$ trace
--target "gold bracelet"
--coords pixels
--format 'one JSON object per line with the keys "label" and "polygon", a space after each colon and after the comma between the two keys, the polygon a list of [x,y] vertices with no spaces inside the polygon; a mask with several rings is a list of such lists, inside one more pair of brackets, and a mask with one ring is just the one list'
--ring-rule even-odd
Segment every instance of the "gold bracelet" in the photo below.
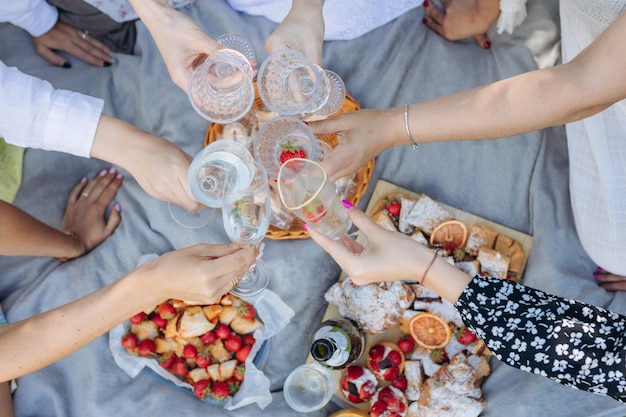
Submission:
{"label": "gold bracelet", "polygon": [[430,269],[434,263],[438,256],[439,250],[439,248],[437,248],[434,255],[432,260],[429,265],[426,269],[419,283],[421,285],[423,285],[424,282],[427,274]]}
{"label": "gold bracelet", "polygon": [[418,149],[418,144],[414,139],[410,131],[408,119],[409,113],[409,105],[405,103],[404,111],[404,115],[405,129],[410,142],[410,145],[413,151]]}
{"label": "gold bracelet", "polygon": [[70,231],[63,231],[64,234],[72,237],[73,248],[72,252],[69,256],[65,257],[57,257],[56,259],[61,262],[66,262],[71,259],[73,259],[83,254],[86,249],[81,238],[76,232]]}

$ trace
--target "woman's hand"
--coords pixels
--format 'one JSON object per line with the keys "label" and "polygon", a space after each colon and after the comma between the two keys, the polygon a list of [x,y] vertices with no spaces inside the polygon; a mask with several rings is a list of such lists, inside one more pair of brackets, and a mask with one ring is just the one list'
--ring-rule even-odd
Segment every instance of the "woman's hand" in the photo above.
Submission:
{"label": "woman's hand", "polygon": [[409,143],[404,130],[403,112],[397,108],[381,110],[361,110],[320,121],[310,122],[309,126],[317,136],[336,133],[338,143],[331,153],[321,163],[333,181],[345,176],[354,174],[364,164],[377,156],[390,147],[404,142]]}
{"label": "woman's hand", "polygon": [[497,20],[500,13],[499,0],[442,0],[443,12],[426,0],[424,3],[425,11],[429,16],[423,18],[424,23],[431,29],[449,41],[455,41],[472,37],[479,46],[486,49],[491,48],[491,43],[487,36],[487,32]]}
{"label": "woman's hand", "polygon": [[107,208],[112,201],[123,180],[123,176],[113,168],[101,171],[92,181],[83,180],[73,188],[69,196],[65,213],[61,225],[61,230],[76,233],[81,239],[84,250],[83,254],[95,248],[113,233],[121,221],[120,207],[116,204],[111,211],[108,219],[104,218]]}
{"label": "woman's hand", "polygon": [[52,64],[68,68],[72,66],[65,58],[54,51],[64,51],[87,63],[98,67],[109,66],[112,60],[109,49],[106,45],[84,32],[67,24],[58,21],[49,31],[42,35],[37,37],[33,37],[33,41],[36,50],[41,56]]}
{"label": "woman's hand", "polygon": [[322,65],[322,49],[325,27],[322,12],[323,1],[315,0],[297,0],[292,3],[290,11],[280,24],[267,39],[265,45],[266,52],[270,54],[281,49],[288,48],[296,50],[305,53],[316,65]]}
{"label": "woman's hand", "polygon": [[194,246],[167,253],[152,261],[140,266],[136,272],[129,274],[131,278],[138,272],[142,278],[138,283],[137,288],[141,291],[150,291],[154,293],[155,300],[154,305],[168,298],[179,299],[191,304],[213,304],[232,288],[231,279],[236,278],[241,278],[254,262],[257,254],[256,248],[242,248],[234,244],[223,245],[215,244],[199,244]]}

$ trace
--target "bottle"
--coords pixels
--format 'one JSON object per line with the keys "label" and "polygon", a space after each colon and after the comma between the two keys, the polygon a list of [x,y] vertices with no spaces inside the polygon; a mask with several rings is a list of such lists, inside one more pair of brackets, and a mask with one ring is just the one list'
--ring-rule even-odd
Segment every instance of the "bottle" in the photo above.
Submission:
{"label": "bottle", "polygon": [[347,367],[359,359],[364,349],[365,341],[356,324],[352,321],[343,317],[342,319],[324,321],[314,332],[311,350],[311,355],[316,361],[322,365],[332,369],[342,369]]}

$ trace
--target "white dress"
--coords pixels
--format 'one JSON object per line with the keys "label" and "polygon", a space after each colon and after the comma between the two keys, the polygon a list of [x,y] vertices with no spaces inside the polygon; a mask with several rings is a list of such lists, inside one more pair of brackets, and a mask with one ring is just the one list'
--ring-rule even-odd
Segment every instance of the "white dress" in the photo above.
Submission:
{"label": "white dress", "polygon": [[[570,167],[570,189],[572,206],[578,235],[585,250],[595,263],[610,272],[626,276],[626,100],[622,100],[598,114],[566,126]],[[568,62],[593,41],[626,8],[626,0],[560,0],[560,12],[562,36],[562,54],[563,62]]]}

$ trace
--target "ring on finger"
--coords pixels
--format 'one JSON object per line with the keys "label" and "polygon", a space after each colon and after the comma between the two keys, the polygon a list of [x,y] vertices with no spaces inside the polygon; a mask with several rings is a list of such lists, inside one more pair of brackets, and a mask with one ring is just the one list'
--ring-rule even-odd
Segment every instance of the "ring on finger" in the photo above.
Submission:
{"label": "ring on finger", "polygon": [[87,198],[89,195],[89,193],[87,192],[83,192],[82,191],[81,196]]}
{"label": "ring on finger", "polygon": [[239,281],[238,278],[235,277],[230,280],[231,288],[232,289],[233,289],[239,285]]}
{"label": "ring on finger", "polygon": [[89,32],[86,30],[82,32],[80,36],[82,40],[87,40],[85,39],[89,36]]}

